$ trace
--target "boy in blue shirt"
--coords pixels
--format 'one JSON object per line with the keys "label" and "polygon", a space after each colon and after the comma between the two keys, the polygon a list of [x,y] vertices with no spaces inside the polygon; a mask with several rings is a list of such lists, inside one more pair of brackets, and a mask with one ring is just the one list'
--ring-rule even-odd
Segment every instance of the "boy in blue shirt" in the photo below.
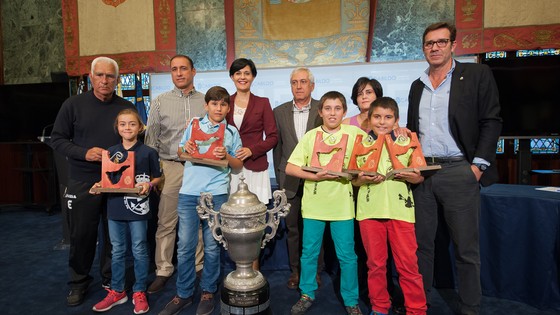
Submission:
{"label": "boy in blue shirt", "polygon": [[[226,124],[223,147],[216,147],[213,151],[214,156],[228,161],[228,167],[211,166],[200,164],[195,164],[185,161],[183,180],[178,199],[178,231],[177,268],[178,272],[177,281],[177,294],[165,307],[159,314],[164,315],[177,314],[193,302],[195,278],[195,251],[198,240],[198,227],[201,222],[196,209],[199,202],[200,192],[210,192],[213,196],[214,208],[217,212],[228,199],[229,175],[231,170],[240,170],[243,164],[240,159],[235,158],[235,152],[242,147],[240,137],[236,128],[227,124],[225,118],[230,109],[230,97],[226,89],[216,86],[209,89],[205,96],[205,109],[207,113],[198,123],[200,130],[208,134],[216,132],[221,124]],[[220,272],[220,249],[218,244],[214,239],[207,220],[202,221],[204,248],[204,267],[200,282],[202,290],[201,300],[198,306],[196,315],[210,315],[214,308],[214,294],[217,290]],[[185,152],[190,155],[198,148],[191,138],[193,125],[191,121],[182,138],[178,153]]]}

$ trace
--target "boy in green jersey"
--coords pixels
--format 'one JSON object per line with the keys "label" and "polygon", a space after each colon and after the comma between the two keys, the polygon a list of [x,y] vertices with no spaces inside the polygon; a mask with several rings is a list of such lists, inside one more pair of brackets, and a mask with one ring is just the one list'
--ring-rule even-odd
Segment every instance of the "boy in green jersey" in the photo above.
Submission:
{"label": "boy in green jersey", "polygon": [[297,315],[304,314],[313,303],[315,298],[315,291],[318,287],[316,280],[317,261],[323,237],[325,226],[329,221],[332,238],[341,269],[341,295],[348,314],[362,314],[359,308],[358,301],[357,257],[354,251],[354,203],[352,195],[352,186],[349,180],[335,175],[328,174],[326,169],[316,173],[304,171],[301,166],[309,166],[314,153],[314,146],[317,133],[322,132],[322,140],[328,144],[334,144],[339,143],[344,135],[348,137],[343,164],[345,168],[348,164],[354,141],[358,134],[367,135],[362,130],[354,126],[340,124],[347,110],[345,97],[340,92],[332,91],[322,96],[319,107],[319,114],[323,120],[323,125],[311,130],[304,135],[290,156],[286,169],[286,174],[305,179],[301,211],[303,219],[303,231],[300,284],[301,296],[299,300],[291,309],[291,315]]}
{"label": "boy in green jersey", "polygon": [[[409,183],[418,184],[424,179],[417,168],[411,172],[401,172],[396,174],[394,178],[387,179],[380,175],[372,176],[367,176],[361,173],[352,181],[354,185],[361,186],[358,194],[356,219],[358,220],[362,239],[367,256],[368,276],[368,289],[373,315],[387,315],[392,304],[387,289],[386,269],[389,243],[397,271],[399,275],[399,281],[405,300],[406,315],[426,315],[426,299],[423,287],[422,277],[419,273],[416,254],[417,246],[414,225],[415,219],[413,198]],[[369,136],[374,142],[383,141],[391,136],[395,146],[401,146],[404,150],[410,143],[410,137],[396,137],[393,130],[399,119],[399,112],[397,103],[390,97],[380,97],[372,103],[369,110],[370,131]],[[390,172],[393,168],[386,141],[381,150],[377,171],[383,174]],[[408,167],[413,148],[409,148],[405,153],[396,156],[400,163]]]}

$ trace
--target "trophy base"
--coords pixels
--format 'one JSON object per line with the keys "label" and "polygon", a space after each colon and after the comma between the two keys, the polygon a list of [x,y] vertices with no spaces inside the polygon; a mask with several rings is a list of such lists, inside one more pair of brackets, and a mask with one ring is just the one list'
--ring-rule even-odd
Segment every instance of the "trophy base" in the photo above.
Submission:
{"label": "trophy base", "polygon": [[[421,175],[425,177],[428,176],[432,175],[437,171],[441,169],[441,165],[432,165],[428,166],[416,167],[421,173]],[[415,169],[411,167],[410,168],[406,168],[393,170],[386,174],[386,179],[390,179],[394,178],[395,175],[402,172],[411,172]]]}
{"label": "trophy base", "polygon": [[108,187],[93,187],[92,189],[91,187],[91,192],[98,193],[126,193],[139,194],[142,189],[141,187],[126,188]]}
{"label": "trophy base", "polygon": [[[350,180],[353,178],[352,174],[351,174],[344,172],[339,172],[335,171],[327,170],[327,174],[338,176]],[[307,166],[302,166],[301,169],[303,169],[305,171],[316,173],[323,171],[324,169],[319,167]]]}
{"label": "trophy base", "polygon": [[383,176],[383,175],[378,173],[374,171],[357,170],[351,169],[343,169],[344,172],[357,176],[358,175],[362,172],[367,176],[375,176],[379,175]]}
{"label": "trophy base", "polygon": [[208,165],[210,166],[227,167],[229,163],[228,162],[227,160],[219,160],[207,158],[202,158],[194,157],[185,153],[184,153],[179,156],[181,160],[186,160],[192,163]]}
{"label": "trophy base", "polygon": [[237,291],[223,287],[221,290],[221,315],[272,315],[272,311],[270,309],[270,290],[268,282],[265,281],[265,285],[253,291]]}

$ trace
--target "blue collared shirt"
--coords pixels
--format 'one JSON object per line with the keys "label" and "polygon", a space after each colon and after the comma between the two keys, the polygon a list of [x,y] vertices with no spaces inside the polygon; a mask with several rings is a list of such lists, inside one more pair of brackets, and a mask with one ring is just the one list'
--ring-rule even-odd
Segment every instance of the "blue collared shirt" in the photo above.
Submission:
{"label": "blue collared shirt", "polygon": [[[230,180],[229,179],[230,167],[220,167],[197,164],[186,161],[185,164],[182,185],[180,190],[180,194],[192,195],[199,196],[201,192],[209,192],[215,195],[224,194],[228,194]],[[241,139],[238,131],[235,127],[228,125],[224,119],[220,124],[226,124],[226,129],[224,133],[224,145],[228,154],[235,156],[235,152],[242,147]],[[214,125],[209,121],[207,114],[200,121],[199,126],[202,131],[209,134],[216,132],[219,128],[219,124]],[[191,138],[192,126],[192,121],[185,131],[180,143],[180,147],[183,147],[187,140]]]}
{"label": "blue collared shirt", "polygon": [[[455,60],[453,60],[451,69],[447,73],[446,77],[440,85],[434,89],[428,75],[429,73],[429,68],[425,70],[420,79],[425,85],[420,102],[419,111],[419,134],[423,152],[425,156],[432,157],[459,157],[463,155],[451,134],[449,122],[449,100],[452,77],[456,64]],[[472,163],[478,163],[490,165],[488,161],[478,157],[474,157]]]}
{"label": "blue collared shirt", "polygon": [[419,136],[423,152],[425,156],[434,157],[459,157],[463,155],[451,134],[449,122],[449,100],[452,74],[455,68],[455,61],[453,60],[452,66],[442,83],[434,89],[428,75],[430,70],[428,69],[423,73],[420,79],[425,85],[420,102],[419,111]]}

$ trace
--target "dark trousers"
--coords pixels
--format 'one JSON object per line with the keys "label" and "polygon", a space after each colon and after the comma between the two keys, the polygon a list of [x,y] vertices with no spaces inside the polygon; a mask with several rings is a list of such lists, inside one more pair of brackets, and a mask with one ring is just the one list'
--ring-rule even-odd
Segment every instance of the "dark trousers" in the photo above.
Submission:
{"label": "dark trousers", "polygon": [[[301,241],[303,233],[303,221],[301,215],[301,202],[303,194],[303,185],[300,185],[296,194],[293,198],[289,198],[288,202],[291,206],[288,214],[285,219],[286,226],[288,230],[287,237],[287,243],[290,267],[293,273],[299,274],[301,270],[300,267],[300,258],[302,250],[302,245]],[[324,268],[324,250],[322,245],[321,248],[318,260],[318,267],[317,272],[321,272]]]}
{"label": "dark trousers", "polygon": [[68,185],[64,199],[68,207],[68,213],[70,236],[69,268],[70,278],[69,285],[74,288],[86,288],[93,278],[89,275],[95,256],[98,238],[99,223],[102,222],[101,235],[99,240],[100,248],[99,257],[101,277],[107,279],[111,279],[111,245],[108,232],[106,204],[106,196],[102,194],[100,195],[93,195],[88,192],[93,184],[70,179]]}
{"label": "dark trousers", "polygon": [[433,284],[435,240],[438,223],[438,211],[440,211],[447,227],[454,246],[458,286],[458,292],[461,304],[461,314],[479,314],[481,295],[480,271],[479,227],[480,205],[480,191],[479,186],[468,162],[464,160],[442,164],[442,168],[432,176],[426,178],[424,182],[413,189],[415,204],[416,222],[415,226],[418,245],[418,260],[419,270],[422,275],[427,296]]}

